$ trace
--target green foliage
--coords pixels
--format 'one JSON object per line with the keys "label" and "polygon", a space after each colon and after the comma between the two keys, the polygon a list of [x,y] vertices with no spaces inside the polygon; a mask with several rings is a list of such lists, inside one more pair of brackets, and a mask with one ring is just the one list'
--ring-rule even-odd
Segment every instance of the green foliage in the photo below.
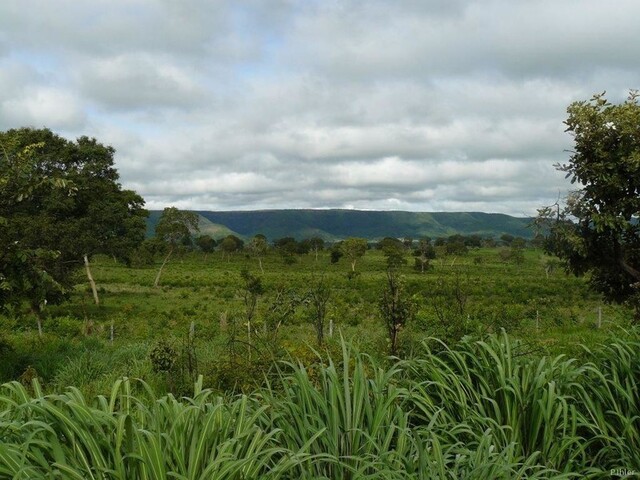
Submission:
{"label": "green foliage", "polygon": [[210,235],[201,235],[196,238],[195,242],[199,249],[206,254],[213,252],[217,244],[217,243]]}
{"label": "green foliage", "polygon": [[323,275],[318,278],[314,278],[310,285],[306,298],[308,303],[308,309],[311,322],[314,326],[316,333],[317,342],[320,347],[324,341],[325,320],[327,316],[328,304],[331,297],[331,289]]}
{"label": "green foliage", "polygon": [[232,254],[242,250],[244,243],[241,239],[234,235],[228,235],[219,242],[218,246],[219,250],[226,254],[229,259]]}
{"label": "green foliage", "polygon": [[350,237],[343,241],[340,245],[340,249],[344,256],[348,258],[351,263],[351,271],[355,272],[356,263],[366,252],[368,247],[367,240],[363,238]]}
{"label": "green foliage", "polygon": [[62,300],[72,285],[74,273],[82,264],[82,257],[102,253],[112,255],[127,263],[131,262],[131,254],[144,238],[146,212],[143,199],[134,192],[121,189],[113,162],[114,149],[87,137],[80,137],[73,143],[45,129],[23,128],[0,133],[2,152],[0,158],[0,267],[0,309],[18,305],[24,300],[29,301],[33,310],[40,311],[45,303],[56,303]]}
{"label": "green foliage", "polygon": [[416,312],[417,306],[415,302],[407,291],[402,277],[398,275],[397,271],[390,267],[387,271],[387,282],[381,296],[379,303],[380,312],[387,330],[390,346],[390,354],[394,356],[398,354],[398,348],[399,334],[404,327],[413,320]]}
{"label": "green foliage", "polygon": [[569,196],[564,207],[559,204],[539,210],[537,226],[548,233],[547,250],[565,260],[566,268],[578,276],[590,272],[592,286],[610,300],[623,301],[637,295],[640,278],[640,227],[637,222],[640,209],[640,138],[637,133],[640,122],[640,109],[637,92],[632,91],[626,101],[617,105],[611,104],[602,94],[596,95],[589,101],[575,102],[568,107],[567,131],[574,136],[574,148],[568,163],[555,166],[565,172],[571,183],[580,185],[580,189]]}
{"label": "green foliage", "polygon": [[155,236],[174,247],[188,239],[190,239],[193,232],[199,231],[198,222],[198,216],[194,212],[182,211],[174,207],[169,207],[164,209],[155,228]]}
{"label": "green foliage", "polygon": [[352,236],[375,239],[391,236],[402,238],[419,238],[426,235],[432,237],[447,236],[454,232],[464,235],[474,235],[498,237],[503,233],[526,237],[532,236],[528,226],[530,219],[513,217],[507,215],[476,212],[463,213],[457,212],[431,212],[371,211],[345,210],[273,210],[220,212],[206,211],[199,213],[214,225],[223,226],[241,236],[249,238],[260,232],[273,239],[290,236],[298,240],[314,235],[329,241],[334,241]]}
{"label": "green foliage", "polygon": [[202,387],[202,377],[197,380],[189,398],[155,394],[149,384],[124,378],[115,380],[106,395],[87,397],[75,388],[45,396],[37,378],[27,387],[15,381],[0,386],[0,478],[95,478],[132,480],[166,478],[256,478],[347,479],[366,478],[443,480],[451,477],[475,480],[524,478],[537,479],[604,478],[622,465],[629,471],[640,469],[640,398],[635,387],[640,369],[638,331],[624,333],[609,346],[588,352],[590,362],[581,363],[563,356],[538,357],[527,354],[531,346],[502,334],[465,340],[454,346],[441,345],[435,350],[424,344],[413,359],[381,364],[342,341],[339,353],[303,365],[292,362],[281,363],[269,384],[247,395],[221,397]]}

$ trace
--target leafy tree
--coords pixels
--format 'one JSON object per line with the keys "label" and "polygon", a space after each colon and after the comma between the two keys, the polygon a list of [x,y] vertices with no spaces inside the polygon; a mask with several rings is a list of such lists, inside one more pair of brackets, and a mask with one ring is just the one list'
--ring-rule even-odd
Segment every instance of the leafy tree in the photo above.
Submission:
{"label": "leafy tree", "polygon": [[256,234],[249,243],[247,247],[249,251],[252,255],[258,259],[260,270],[264,275],[264,268],[263,270],[262,260],[268,251],[269,246],[267,240],[265,236],[261,234]]}
{"label": "leafy tree", "polygon": [[420,270],[421,273],[424,273],[426,269],[430,268],[430,260],[436,258],[435,248],[431,245],[429,237],[422,237],[418,243],[418,247],[414,250],[415,262],[415,268]]}
{"label": "leafy tree", "polygon": [[482,245],[482,238],[479,234],[475,234],[464,237],[464,240],[465,246],[475,248],[480,248]]}
{"label": "leafy tree", "polygon": [[0,272],[0,308],[19,305],[26,299],[38,316],[43,304],[62,301],[73,284],[75,272],[85,264],[89,275],[89,259],[96,253],[109,254],[127,263],[131,262],[131,255],[144,238],[146,212],[143,199],[134,192],[121,189],[113,159],[114,149],[87,137],[80,137],[74,142],[63,138],[46,129],[21,128],[0,133],[0,249]]}
{"label": "leafy tree", "polygon": [[315,236],[308,239],[309,244],[310,248],[310,251],[314,252],[315,258],[316,263],[318,259],[318,255],[320,251],[324,250],[325,246],[325,242],[321,237]]}
{"label": "leafy tree", "polygon": [[195,241],[196,244],[201,251],[205,253],[205,260],[206,262],[207,255],[215,250],[217,243],[210,235],[205,234],[197,237]]}
{"label": "leafy tree", "polygon": [[515,238],[513,235],[509,234],[502,234],[500,238],[504,245],[509,246],[510,246],[512,242]]}
{"label": "leafy tree", "polygon": [[385,251],[385,249],[393,249],[404,248],[404,243],[400,240],[396,238],[392,237],[385,237],[376,244],[376,249]]}
{"label": "leafy tree", "polygon": [[[240,274],[242,281],[242,285],[240,291],[245,308],[245,315],[248,337],[248,345],[251,346],[251,342],[252,322],[256,312],[259,297],[265,293],[261,278],[253,275],[246,269],[243,269]],[[249,357],[251,354],[249,350]]]}
{"label": "leafy tree", "polygon": [[347,257],[351,263],[351,271],[354,272],[355,270],[357,260],[363,256],[366,252],[368,246],[366,238],[351,237],[344,240],[341,244],[340,248],[345,257]]}
{"label": "leafy tree", "polygon": [[328,303],[331,296],[331,290],[323,275],[319,279],[313,279],[308,292],[307,295],[309,311],[309,315],[316,331],[316,337],[318,345],[321,346],[324,341],[324,330],[328,307]]}
{"label": "leafy tree", "polygon": [[341,246],[342,246],[342,241],[340,241],[332,245],[330,252],[330,262],[333,264],[338,263],[340,259],[344,256]]}
{"label": "leafy tree", "polygon": [[156,237],[152,237],[144,240],[137,249],[132,259],[132,263],[136,266],[148,266],[152,265],[157,257],[162,255],[166,255],[168,248],[166,243]]}
{"label": "leafy tree", "polygon": [[390,355],[397,355],[398,351],[398,346],[399,334],[403,327],[414,318],[416,310],[416,304],[406,290],[405,284],[403,279],[395,270],[390,268],[387,272],[387,283],[383,291],[379,304],[379,308],[387,330],[390,342]]}
{"label": "leafy tree", "polygon": [[386,258],[386,263],[389,268],[397,268],[407,263],[405,256],[405,244],[401,241],[394,238],[387,237],[377,244],[377,248],[382,250]]}
{"label": "leafy tree", "polygon": [[548,234],[546,249],[563,260],[567,269],[578,276],[590,272],[590,285],[611,301],[633,300],[636,310],[636,319],[640,320],[638,287],[640,283],[640,226],[637,221],[640,211],[640,108],[638,102],[638,92],[632,91],[626,101],[620,104],[611,104],[603,94],[595,95],[591,100],[572,103],[568,108],[567,131],[574,136],[574,148],[568,163],[556,166],[574,184],[580,185],[581,189],[570,194],[563,205],[559,203],[539,210],[536,225]]}
{"label": "leafy tree", "polygon": [[276,250],[282,258],[285,264],[289,265],[295,263],[296,259],[294,255],[298,252],[299,246],[297,241],[292,237],[285,237],[278,239],[274,240],[274,246]]}
{"label": "leafy tree", "polygon": [[226,237],[219,243],[218,248],[223,252],[223,259],[225,254],[227,255],[227,259],[230,260],[231,255],[236,252],[240,251],[244,246],[244,242],[238,237],[231,234]]}
{"label": "leafy tree", "polygon": [[465,243],[464,237],[460,235],[453,235],[448,238],[445,249],[447,255],[463,255],[467,253],[468,249]]}
{"label": "leafy tree", "polygon": [[197,213],[186,211],[182,211],[175,207],[169,207],[164,209],[156,226],[155,231],[156,237],[167,243],[169,247],[168,252],[158,272],[154,282],[154,287],[158,287],[162,271],[177,246],[184,243],[186,238],[191,238],[191,233],[199,231],[199,221]]}

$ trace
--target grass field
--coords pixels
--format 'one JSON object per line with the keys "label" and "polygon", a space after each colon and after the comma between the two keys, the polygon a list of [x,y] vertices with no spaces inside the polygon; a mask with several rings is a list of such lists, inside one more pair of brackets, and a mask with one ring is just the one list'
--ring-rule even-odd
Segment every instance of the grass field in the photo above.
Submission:
{"label": "grass field", "polygon": [[[463,256],[439,256],[424,275],[406,265],[400,268],[406,282],[405,296],[416,305],[415,318],[400,331],[399,358],[389,357],[389,343],[378,305],[386,282],[385,256],[372,249],[358,262],[355,276],[346,260],[331,265],[328,254],[298,256],[293,263],[273,254],[263,260],[264,274],[255,259],[240,254],[229,259],[192,253],[175,258],[167,265],[158,288],[152,287],[159,264],[146,268],[130,268],[99,257],[92,264],[101,303],[96,305],[82,276],[68,304],[48,307],[40,338],[33,318],[0,318],[1,380],[17,380],[0,387],[0,478],[193,479],[326,478],[504,479],[521,478],[555,479],[620,477],[640,470],[640,394],[638,390],[640,331],[630,326],[633,312],[622,306],[605,305],[584,281],[544,267],[549,265],[539,251],[526,250],[523,263],[508,262],[498,249],[476,249]],[[323,284],[329,293],[323,343],[317,343],[312,296]]]}
{"label": "grass field", "polygon": [[[241,253],[224,260],[218,252],[206,256],[194,252],[173,259],[164,269],[159,288],[152,287],[159,264],[144,268],[129,268],[102,256],[93,261],[93,270],[100,296],[100,306],[94,305],[86,280],[79,275],[79,285],[68,303],[47,308],[47,318],[43,321],[44,338],[38,338],[34,318],[2,318],[0,324],[5,361],[1,371],[4,381],[36,374],[47,388],[60,388],[72,383],[90,393],[104,392],[118,376],[137,374],[161,390],[189,391],[196,374],[203,374],[206,386],[221,390],[247,390],[260,383],[274,359],[296,358],[312,362],[317,345],[308,292],[322,281],[329,289],[323,349],[338,351],[341,335],[361,350],[384,362],[389,348],[378,305],[386,279],[386,259],[380,251],[371,249],[358,261],[354,276],[346,259],[331,265],[328,253],[297,256],[291,265],[274,253],[263,259],[264,274],[260,271],[258,261]],[[400,269],[406,281],[406,290],[417,306],[416,317],[400,334],[401,355],[406,356],[423,340],[433,336],[451,343],[466,335],[480,336],[503,330],[527,342],[532,353],[583,355],[582,345],[595,346],[617,328],[630,325],[631,311],[620,306],[608,305],[588,289],[585,280],[566,275],[562,270],[546,271],[541,251],[526,250],[523,264],[502,260],[497,249],[476,249],[463,256],[440,256],[432,261],[432,268],[423,274],[407,265]],[[248,329],[241,271],[246,269],[260,279],[263,287]],[[174,384],[167,384],[166,375],[153,370],[148,357],[152,348],[163,350],[180,374],[169,375]]]}

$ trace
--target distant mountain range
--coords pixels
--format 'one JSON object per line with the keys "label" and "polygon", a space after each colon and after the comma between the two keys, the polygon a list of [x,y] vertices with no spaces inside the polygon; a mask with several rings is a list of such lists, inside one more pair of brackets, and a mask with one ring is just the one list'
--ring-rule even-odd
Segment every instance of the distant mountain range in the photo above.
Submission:
{"label": "distant mountain range", "polygon": [[[469,235],[478,234],[484,237],[499,237],[504,234],[532,238],[533,231],[527,227],[532,218],[522,218],[501,214],[474,212],[437,212],[371,211],[333,209],[329,210],[291,209],[287,210],[226,211],[199,211],[201,234],[208,234],[217,239],[232,233],[246,240],[259,233],[264,235],[270,240],[290,236],[300,239],[317,236],[329,241],[333,241],[350,237],[361,237],[373,240],[389,237],[411,237],[416,239],[422,236],[428,236],[434,238],[456,234]],[[161,211],[151,211],[147,224],[147,235],[152,235]]]}

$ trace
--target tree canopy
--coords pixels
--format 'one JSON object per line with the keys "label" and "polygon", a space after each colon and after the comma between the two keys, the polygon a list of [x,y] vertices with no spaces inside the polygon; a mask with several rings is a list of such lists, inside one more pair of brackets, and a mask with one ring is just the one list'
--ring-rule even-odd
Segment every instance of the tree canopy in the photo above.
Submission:
{"label": "tree canopy", "polygon": [[348,258],[351,263],[351,267],[352,271],[355,271],[356,264],[358,259],[365,255],[368,247],[367,239],[355,237],[351,237],[344,240],[340,245],[341,252]]}
{"label": "tree canopy", "polygon": [[83,264],[83,257],[99,253],[112,255],[128,263],[134,249],[144,240],[146,212],[143,199],[133,191],[121,189],[114,163],[114,149],[86,136],[70,141],[46,129],[20,128],[0,133],[0,272],[0,306],[16,305],[26,299],[34,306],[61,300],[73,281],[73,272]]}
{"label": "tree canopy", "polygon": [[591,100],[572,103],[568,108],[567,131],[574,136],[574,148],[567,164],[556,165],[572,183],[580,186],[579,190],[572,192],[564,202],[540,209],[537,224],[548,232],[546,247],[548,251],[560,257],[568,270],[578,275],[590,273],[592,286],[611,301],[623,301],[638,297],[638,287],[640,280],[640,231],[638,221],[640,210],[640,109],[637,92],[631,92],[627,100],[619,104],[611,104],[603,94],[595,95]]}

